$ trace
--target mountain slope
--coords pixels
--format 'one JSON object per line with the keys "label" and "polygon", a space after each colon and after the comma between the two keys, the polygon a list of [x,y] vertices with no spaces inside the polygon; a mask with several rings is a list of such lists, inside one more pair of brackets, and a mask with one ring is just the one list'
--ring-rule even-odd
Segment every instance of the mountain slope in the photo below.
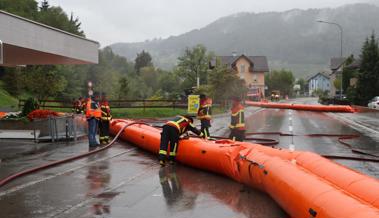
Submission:
{"label": "mountain slope", "polygon": [[176,59],[186,47],[190,47],[199,44],[204,44],[210,51],[214,51],[218,55],[229,55],[234,51],[251,55],[266,55],[270,63],[270,68],[288,68],[294,70],[298,75],[303,76],[310,74],[328,67],[330,57],[339,56],[340,46],[340,35],[338,29],[334,26],[316,22],[316,20],[325,20],[339,23],[344,29],[344,54],[359,55],[364,39],[374,31],[379,33],[379,7],[371,4],[354,4],[336,8],[300,10],[296,9],[284,12],[248,13],[241,13],[221,18],[201,29],[188,32],[178,36],[173,36],[166,39],[134,43],[118,43],[111,45],[114,52],[133,60],[137,53],[144,49],[151,53],[155,64],[160,67],[169,68],[175,65]]}

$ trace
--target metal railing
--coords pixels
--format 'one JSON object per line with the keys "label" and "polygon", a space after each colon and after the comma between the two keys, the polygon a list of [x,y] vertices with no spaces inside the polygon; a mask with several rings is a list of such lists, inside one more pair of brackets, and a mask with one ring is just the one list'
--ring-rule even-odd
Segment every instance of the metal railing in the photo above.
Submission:
{"label": "metal railing", "polygon": [[53,142],[60,141],[68,141],[72,140],[77,141],[78,137],[86,135],[87,130],[85,122],[83,122],[84,119],[79,115],[72,115],[70,116],[49,117],[44,119],[37,119],[33,120],[34,138],[35,142],[44,141],[49,141]]}

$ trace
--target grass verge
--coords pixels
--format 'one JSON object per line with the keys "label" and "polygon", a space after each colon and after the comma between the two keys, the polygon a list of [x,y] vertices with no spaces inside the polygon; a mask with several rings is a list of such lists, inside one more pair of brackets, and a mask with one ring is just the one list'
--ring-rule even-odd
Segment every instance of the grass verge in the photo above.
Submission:
{"label": "grass verge", "polygon": [[4,82],[0,81],[0,107],[6,107],[13,108],[17,106],[18,104],[18,100],[10,95],[8,92],[3,89],[3,83]]}

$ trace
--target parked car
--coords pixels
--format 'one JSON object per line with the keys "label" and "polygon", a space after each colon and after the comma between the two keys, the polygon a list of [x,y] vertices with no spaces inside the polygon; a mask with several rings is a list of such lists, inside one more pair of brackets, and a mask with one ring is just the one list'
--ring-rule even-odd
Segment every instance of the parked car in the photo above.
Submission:
{"label": "parked car", "polygon": [[319,103],[326,105],[350,105],[351,103],[347,98],[345,95],[340,95],[338,94],[332,97],[320,97],[319,99]]}
{"label": "parked car", "polygon": [[368,107],[374,109],[379,109],[379,96],[374,97],[373,100],[372,98],[368,104]]}

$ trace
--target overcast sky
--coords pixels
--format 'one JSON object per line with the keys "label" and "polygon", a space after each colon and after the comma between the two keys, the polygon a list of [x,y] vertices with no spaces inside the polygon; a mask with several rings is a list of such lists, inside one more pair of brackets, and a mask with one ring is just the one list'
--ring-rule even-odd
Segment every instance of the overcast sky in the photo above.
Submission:
{"label": "overcast sky", "polygon": [[106,1],[102,0],[49,0],[50,4],[55,6],[59,5],[68,13],[73,12],[76,17],[77,15],[82,23],[82,28],[85,32],[87,37],[100,42],[102,47],[117,42],[136,42],[156,38],[166,38],[172,35],[178,35],[189,31],[193,29],[200,28],[212,22],[221,17],[240,12],[284,11],[295,8],[307,9],[312,8],[335,7],[351,3],[374,1],[379,1],[379,0],[317,0],[313,1],[307,0],[110,0]]}

